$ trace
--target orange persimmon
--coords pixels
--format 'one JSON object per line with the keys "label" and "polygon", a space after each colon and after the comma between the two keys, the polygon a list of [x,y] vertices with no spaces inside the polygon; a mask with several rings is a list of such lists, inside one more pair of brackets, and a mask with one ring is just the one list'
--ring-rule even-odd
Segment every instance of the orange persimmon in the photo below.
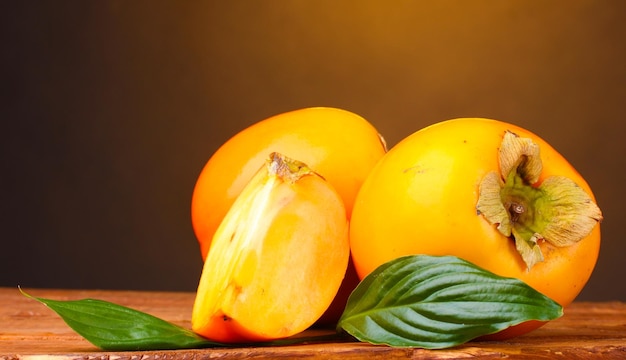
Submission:
{"label": "orange persimmon", "polygon": [[384,141],[375,128],[366,120],[360,116],[348,111],[329,107],[312,107],[283,113],[258,122],[239,132],[222,145],[210,158],[199,175],[192,195],[191,214],[193,229],[200,245],[202,257],[206,258],[215,231],[235,199],[257,170],[260,163],[272,152],[277,152],[305,163],[328,181],[340,195],[344,203],[349,219],[355,195],[361,184],[373,166],[386,152]]}
{"label": "orange persimmon", "polygon": [[[192,194],[191,215],[193,229],[200,246],[201,255],[204,260],[211,246],[214,233],[238,195],[270,152],[278,152],[305,163],[328,181],[340,195],[345,206],[348,218],[350,218],[355,195],[371,169],[387,150],[384,139],[372,124],[357,114],[342,109],[327,107],[310,107],[279,114],[258,122],[239,132],[222,145],[210,158],[201,171]],[[348,296],[359,282],[353,265],[350,263],[343,283],[335,300],[324,315],[319,320],[318,325],[334,325],[340,316],[347,301]]]}
{"label": "orange persimmon", "polygon": [[[387,261],[409,254],[455,255],[502,276],[517,278],[564,306],[571,303],[589,279],[598,257],[600,242],[600,222],[602,216],[589,186],[580,174],[549,143],[527,130],[505,122],[486,119],[468,118],[440,122],[418,131],[401,141],[389,151],[371,172],[358,193],[352,213],[350,236],[352,256],[358,274],[362,278]],[[540,326],[536,321],[505,330],[503,337],[517,335]]]}
{"label": "orange persimmon", "polygon": [[205,261],[192,314],[192,327],[195,332],[215,341],[226,342],[245,342],[283,338],[299,333],[314,324],[327,309],[336,295],[346,271],[349,258],[348,221],[342,199],[330,184],[304,164],[273,152],[268,161],[246,185],[226,215],[215,233],[212,246]]}

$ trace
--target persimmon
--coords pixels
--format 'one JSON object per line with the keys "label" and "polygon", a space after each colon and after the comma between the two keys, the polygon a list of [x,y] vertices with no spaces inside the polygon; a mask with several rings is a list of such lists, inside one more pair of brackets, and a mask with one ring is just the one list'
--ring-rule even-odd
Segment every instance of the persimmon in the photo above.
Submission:
{"label": "persimmon", "polygon": [[[349,111],[328,107],[310,107],[279,114],[258,122],[244,129],[229,139],[211,156],[199,175],[192,195],[191,216],[193,229],[200,246],[201,255],[204,260],[211,246],[214,233],[234,201],[270,152],[277,152],[305,163],[328,181],[340,195],[350,219],[354,199],[360,186],[371,169],[387,150],[384,139],[373,125],[362,117]],[[339,319],[349,295],[359,282],[354,267],[350,263],[343,283],[334,302],[319,320],[318,325],[333,325]]]}
{"label": "persimmon", "polygon": [[[601,214],[589,185],[562,155],[537,135],[523,128],[501,121],[476,118],[447,120],[424,128],[403,139],[386,154],[370,173],[358,193],[352,213],[350,236],[352,256],[358,275],[363,278],[381,264],[404,255],[419,254],[457,256],[502,276],[518,278],[565,307],[572,302],[587,282],[595,266],[599,251]],[[508,329],[497,336],[502,338],[518,335],[541,326],[540,322],[529,322]]]}
{"label": "persimmon", "polygon": [[349,218],[357,191],[370,170],[386,151],[384,140],[373,125],[359,115],[341,109],[326,107],[311,107],[279,114],[258,122],[244,129],[229,139],[211,156],[199,175],[192,195],[191,208],[192,225],[200,246],[203,260],[211,245],[213,235],[229,208],[269,153],[276,152],[305,163],[328,181],[340,195],[344,203]]}
{"label": "persimmon", "polygon": [[330,305],[341,284],[349,259],[348,222],[342,199],[331,185],[306,165],[274,152],[266,163],[248,183],[227,213],[216,232],[202,271],[192,315],[192,327],[195,332],[215,341],[234,342],[269,340],[286,337],[299,333],[314,324]]}

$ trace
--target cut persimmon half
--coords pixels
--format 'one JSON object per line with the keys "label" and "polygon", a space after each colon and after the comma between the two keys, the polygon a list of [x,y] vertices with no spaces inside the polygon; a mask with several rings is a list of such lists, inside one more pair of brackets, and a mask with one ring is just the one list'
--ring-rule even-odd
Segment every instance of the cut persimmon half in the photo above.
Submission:
{"label": "cut persimmon half", "polygon": [[227,342],[239,342],[269,340],[287,337],[299,333],[314,324],[330,305],[338,290],[345,274],[349,258],[348,220],[342,199],[331,185],[303,163],[273,152],[267,161],[245,187],[228,212],[214,235],[211,248],[205,261],[192,313],[192,327],[195,332],[214,341]]}

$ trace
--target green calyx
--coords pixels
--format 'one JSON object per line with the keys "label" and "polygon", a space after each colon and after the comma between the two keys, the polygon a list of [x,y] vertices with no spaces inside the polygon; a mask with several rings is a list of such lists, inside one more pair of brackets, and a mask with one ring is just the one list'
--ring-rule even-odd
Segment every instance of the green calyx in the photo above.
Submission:
{"label": "green calyx", "polygon": [[517,249],[529,270],[537,263],[543,261],[543,255],[539,245],[543,240],[556,247],[570,246],[578,242],[588,235],[596,224],[603,219],[601,211],[591,197],[571,179],[561,176],[548,177],[539,186],[535,186],[541,174],[542,168],[538,145],[528,138],[523,138],[507,130],[504,136],[499,153],[500,173],[490,172],[481,180],[477,210],[490,223],[496,225],[499,232],[508,237],[513,237]]}

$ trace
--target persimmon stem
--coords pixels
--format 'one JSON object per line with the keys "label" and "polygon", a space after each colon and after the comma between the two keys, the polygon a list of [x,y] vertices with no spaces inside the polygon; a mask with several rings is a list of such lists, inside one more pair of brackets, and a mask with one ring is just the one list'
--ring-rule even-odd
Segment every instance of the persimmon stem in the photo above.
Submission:
{"label": "persimmon stem", "polygon": [[492,224],[496,224],[499,232],[508,237],[513,236],[517,249],[529,270],[538,262],[544,259],[538,242],[544,240],[555,246],[568,246],[576,243],[588,235],[596,224],[603,219],[601,212],[591,197],[569,178],[558,176],[549,177],[539,183],[540,176],[543,168],[539,154],[539,146],[527,138],[522,138],[512,132],[506,131],[499,151],[500,173],[492,172],[484,177],[480,185],[477,211]]}

